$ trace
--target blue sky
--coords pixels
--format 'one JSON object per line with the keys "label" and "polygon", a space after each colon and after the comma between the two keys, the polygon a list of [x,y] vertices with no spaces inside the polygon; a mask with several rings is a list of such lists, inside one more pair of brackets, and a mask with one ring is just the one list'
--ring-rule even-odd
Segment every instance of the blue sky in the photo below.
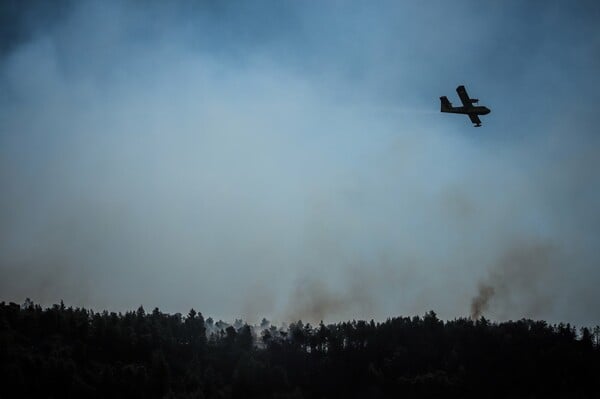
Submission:
{"label": "blue sky", "polygon": [[[22,301],[26,296],[43,303],[64,302],[98,308],[127,309],[141,305],[182,312],[192,307],[221,318],[333,320],[419,314],[432,309],[445,318],[468,316],[481,287],[492,286],[495,293],[484,306],[483,315],[500,320],[528,317],[595,325],[600,317],[597,292],[600,226],[600,190],[597,117],[600,56],[599,6],[593,2],[355,2],[149,2],[92,2],[23,5],[8,1],[0,8],[4,27],[0,47],[0,203],[0,267],[2,300]],[[438,113],[440,94],[459,102],[454,89],[461,84],[492,111],[475,130],[466,117]]]}

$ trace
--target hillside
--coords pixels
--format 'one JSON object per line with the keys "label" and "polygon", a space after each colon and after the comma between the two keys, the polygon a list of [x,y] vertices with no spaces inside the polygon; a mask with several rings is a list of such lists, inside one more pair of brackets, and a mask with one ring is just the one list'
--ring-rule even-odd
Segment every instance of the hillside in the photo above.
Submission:
{"label": "hillside", "polygon": [[409,397],[596,397],[600,392],[598,378],[600,367],[599,329],[576,328],[568,324],[550,325],[543,321],[524,320],[496,323],[481,318],[476,321],[464,318],[443,322],[431,311],[421,317],[395,317],[382,322],[353,321],[313,326],[299,321],[284,329],[269,325],[266,319],[258,328],[238,322],[232,325],[207,319],[192,309],[187,315],[162,313],[158,308],[147,314],[143,308],[126,313],[100,312],[57,305],[45,309],[28,300],[24,305],[0,303],[0,375],[1,397],[74,397],[260,398]]}

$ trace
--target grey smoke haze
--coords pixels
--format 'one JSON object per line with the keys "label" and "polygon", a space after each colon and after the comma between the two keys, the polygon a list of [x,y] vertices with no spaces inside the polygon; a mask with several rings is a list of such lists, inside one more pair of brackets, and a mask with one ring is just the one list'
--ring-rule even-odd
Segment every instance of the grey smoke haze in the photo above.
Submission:
{"label": "grey smoke haze", "polygon": [[[120,310],[140,306],[183,312],[192,307],[221,319],[331,320],[422,314],[432,308],[442,318],[481,314],[493,319],[531,317],[591,324],[599,321],[600,194],[598,117],[600,33],[595,23],[600,7],[583,1],[579,6],[507,3],[496,6],[467,2],[418,5],[257,2],[217,4],[209,2],[154,3],[68,2],[56,12],[22,11],[25,17],[11,18],[10,7],[3,6],[3,20],[12,22],[3,33],[0,64],[0,300],[54,302]],[[439,114],[438,96],[451,95],[458,84],[466,84],[471,93],[493,109],[481,129],[471,129],[466,119]]]}
{"label": "grey smoke haze", "polygon": [[558,259],[553,252],[554,248],[550,244],[528,243],[523,240],[507,251],[492,268],[488,277],[478,286],[478,293],[473,299],[471,305],[471,318],[478,319],[493,304],[496,308],[494,314],[498,314],[502,317],[510,317],[509,309],[517,307],[524,317],[533,317],[551,307],[556,296],[553,292],[547,290],[548,280],[556,275],[556,265],[551,264]]}

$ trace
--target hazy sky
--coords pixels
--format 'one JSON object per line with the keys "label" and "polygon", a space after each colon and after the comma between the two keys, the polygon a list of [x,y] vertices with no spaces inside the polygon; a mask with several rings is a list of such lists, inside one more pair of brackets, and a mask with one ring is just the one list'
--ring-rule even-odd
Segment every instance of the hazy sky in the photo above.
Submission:
{"label": "hazy sky", "polygon": [[[316,2],[266,1],[145,2],[123,1],[1,2],[0,11],[0,300],[21,302],[27,297],[46,305],[62,300],[68,305],[117,310],[158,307],[167,312],[187,312],[191,307],[218,318],[330,321],[421,314],[433,308],[444,319],[470,315],[475,302],[486,317],[499,320],[527,317],[592,325],[600,323],[600,140],[598,108],[600,104],[600,2],[540,1]],[[439,95],[458,103],[455,88],[461,84],[492,111],[475,130],[466,116],[439,113]]]}

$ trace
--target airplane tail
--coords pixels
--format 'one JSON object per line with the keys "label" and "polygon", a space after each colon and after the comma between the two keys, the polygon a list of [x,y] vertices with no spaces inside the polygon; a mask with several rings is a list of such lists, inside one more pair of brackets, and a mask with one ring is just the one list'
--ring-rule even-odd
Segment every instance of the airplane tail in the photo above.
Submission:
{"label": "airplane tail", "polygon": [[441,106],[441,112],[447,112],[451,111],[452,107],[452,105],[451,103],[446,96],[442,96],[441,98],[440,96]]}

